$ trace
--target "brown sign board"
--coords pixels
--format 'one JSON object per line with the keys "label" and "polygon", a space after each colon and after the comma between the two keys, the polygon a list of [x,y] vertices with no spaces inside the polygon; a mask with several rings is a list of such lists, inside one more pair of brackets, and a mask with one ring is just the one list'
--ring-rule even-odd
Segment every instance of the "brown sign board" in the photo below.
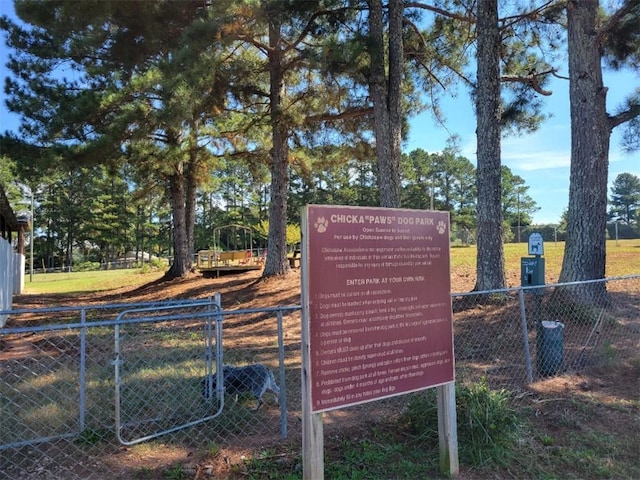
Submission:
{"label": "brown sign board", "polygon": [[303,332],[307,334],[311,411],[317,413],[416,391],[454,381],[454,358],[450,283],[449,218],[448,212],[339,206],[308,205],[303,216],[303,323]]}

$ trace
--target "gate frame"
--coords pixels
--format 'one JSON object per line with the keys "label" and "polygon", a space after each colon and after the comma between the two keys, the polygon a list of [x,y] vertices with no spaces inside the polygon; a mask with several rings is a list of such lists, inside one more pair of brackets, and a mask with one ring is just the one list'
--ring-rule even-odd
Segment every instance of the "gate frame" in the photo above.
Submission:
{"label": "gate frame", "polygon": [[[130,446],[206,422],[217,417],[222,413],[224,406],[223,360],[222,339],[222,324],[223,316],[219,313],[221,309],[221,294],[215,293],[214,302],[209,304],[209,312],[202,314],[189,314],[189,318],[204,318],[206,376],[211,378],[214,356],[212,351],[213,335],[215,330],[215,338],[216,388],[216,396],[218,400],[218,409],[214,414],[141,437],[131,440],[125,440],[122,436],[123,425],[121,420],[121,375],[120,368],[124,363],[121,350],[120,325],[132,323],[123,320],[126,315],[135,314],[191,308],[194,304],[170,305],[159,307],[150,307],[124,310],[118,315],[114,327],[114,359],[111,363],[114,367],[114,376],[115,432],[118,440],[122,445]],[[137,317],[134,323],[157,322],[174,318],[174,316]],[[208,389],[212,388],[211,381]],[[215,306],[216,312],[211,308]],[[213,327],[215,316],[215,328]]]}

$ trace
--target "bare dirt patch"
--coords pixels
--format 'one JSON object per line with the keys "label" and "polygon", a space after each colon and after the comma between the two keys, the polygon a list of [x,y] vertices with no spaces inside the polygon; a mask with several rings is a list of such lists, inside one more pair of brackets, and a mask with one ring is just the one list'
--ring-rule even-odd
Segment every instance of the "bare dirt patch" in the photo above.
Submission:
{"label": "bare dirt patch", "polygon": [[[563,448],[580,441],[580,436],[599,435],[629,439],[631,453],[639,445],[640,419],[640,365],[627,363],[606,368],[593,369],[587,372],[571,372],[536,383],[521,397],[532,412],[531,420],[536,436],[530,439],[530,460],[550,463],[549,471],[557,477],[558,472],[553,465],[564,453]],[[198,273],[170,281],[154,281],[134,288],[128,287],[91,294],[57,295],[25,295],[14,298],[14,308],[35,308],[50,305],[92,305],[206,298],[218,293],[222,294],[223,309],[247,309],[300,304],[300,269],[295,269],[287,276],[265,279],[256,271],[207,279]],[[144,452],[134,449],[123,448],[117,455],[104,463],[113,462],[132,473],[148,468],[154,469],[143,478],[167,478],[162,472],[179,461],[185,466],[185,478],[246,478],[242,465],[262,446],[259,438],[254,438],[242,447],[224,448],[212,455],[197,450]],[[339,451],[339,438],[358,438],[371,423],[395,414],[393,406],[375,403],[325,415],[326,452]],[[253,345],[259,338],[262,318],[258,315],[254,319],[232,322],[229,327],[234,331],[229,348],[242,348],[244,340],[250,337]],[[297,431],[290,428],[290,439],[270,452],[275,463],[290,469],[299,461],[296,445],[299,440]],[[480,472],[462,466],[461,479],[497,479],[526,478],[526,467],[522,472],[506,471]],[[483,305],[467,320],[478,325],[478,332],[494,316],[502,315],[501,305]],[[463,270],[452,275],[452,292],[463,292],[472,289],[475,281],[473,272]],[[0,356],[8,358],[12,355],[29,355],[29,345],[38,340],[37,335],[0,350]],[[300,337],[300,315],[286,316],[285,330],[287,338],[294,341]],[[292,414],[289,423],[299,423],[300,395],[299,385],[290,392]],[[510,285],[519,283],[518,271],[507,275]],[[51,320],[33,317],[24,321],[26,325]],[[566,473],[571,472],[571,460],[564,459],[562,467]],[[273,439],[265,439],[264,446],[273,447]],[[264,342],[273,341],[265,335]]]}

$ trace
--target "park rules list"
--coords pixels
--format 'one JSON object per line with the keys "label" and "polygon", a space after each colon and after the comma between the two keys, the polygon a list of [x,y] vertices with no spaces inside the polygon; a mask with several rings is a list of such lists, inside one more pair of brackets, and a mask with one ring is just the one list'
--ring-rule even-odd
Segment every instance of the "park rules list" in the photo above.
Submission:
{"label": "park rules list", "polygon": [[303,310],[303,346],[307,351],[311,411],[317,413],[416,391],[445,384],[454,381],[454,358],[450,282],[449,217],[448,212],[360,207],[309,205],[303,210],[302,280]]}

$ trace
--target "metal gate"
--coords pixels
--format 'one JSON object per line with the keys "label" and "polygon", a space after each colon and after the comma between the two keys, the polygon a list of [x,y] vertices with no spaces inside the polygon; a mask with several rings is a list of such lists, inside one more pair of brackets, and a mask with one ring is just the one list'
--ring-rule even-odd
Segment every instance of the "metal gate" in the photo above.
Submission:
{"label": "metal gate", "polygon": [[[119,314],[114,326],[114,343],[115,417],[117,438],[123,445],[132,445],[205,422],[221,414],[224,404],[222,373],[223,354],[222,349],[222,317],[220,310],[220,297],[216,296],[215,302],[201,305],[170,305],[161,307],[139,308],[124,311]],[[212,377],[214,370],[218,381],[215,396],[210,382],[203,382],[204,377]]]}

